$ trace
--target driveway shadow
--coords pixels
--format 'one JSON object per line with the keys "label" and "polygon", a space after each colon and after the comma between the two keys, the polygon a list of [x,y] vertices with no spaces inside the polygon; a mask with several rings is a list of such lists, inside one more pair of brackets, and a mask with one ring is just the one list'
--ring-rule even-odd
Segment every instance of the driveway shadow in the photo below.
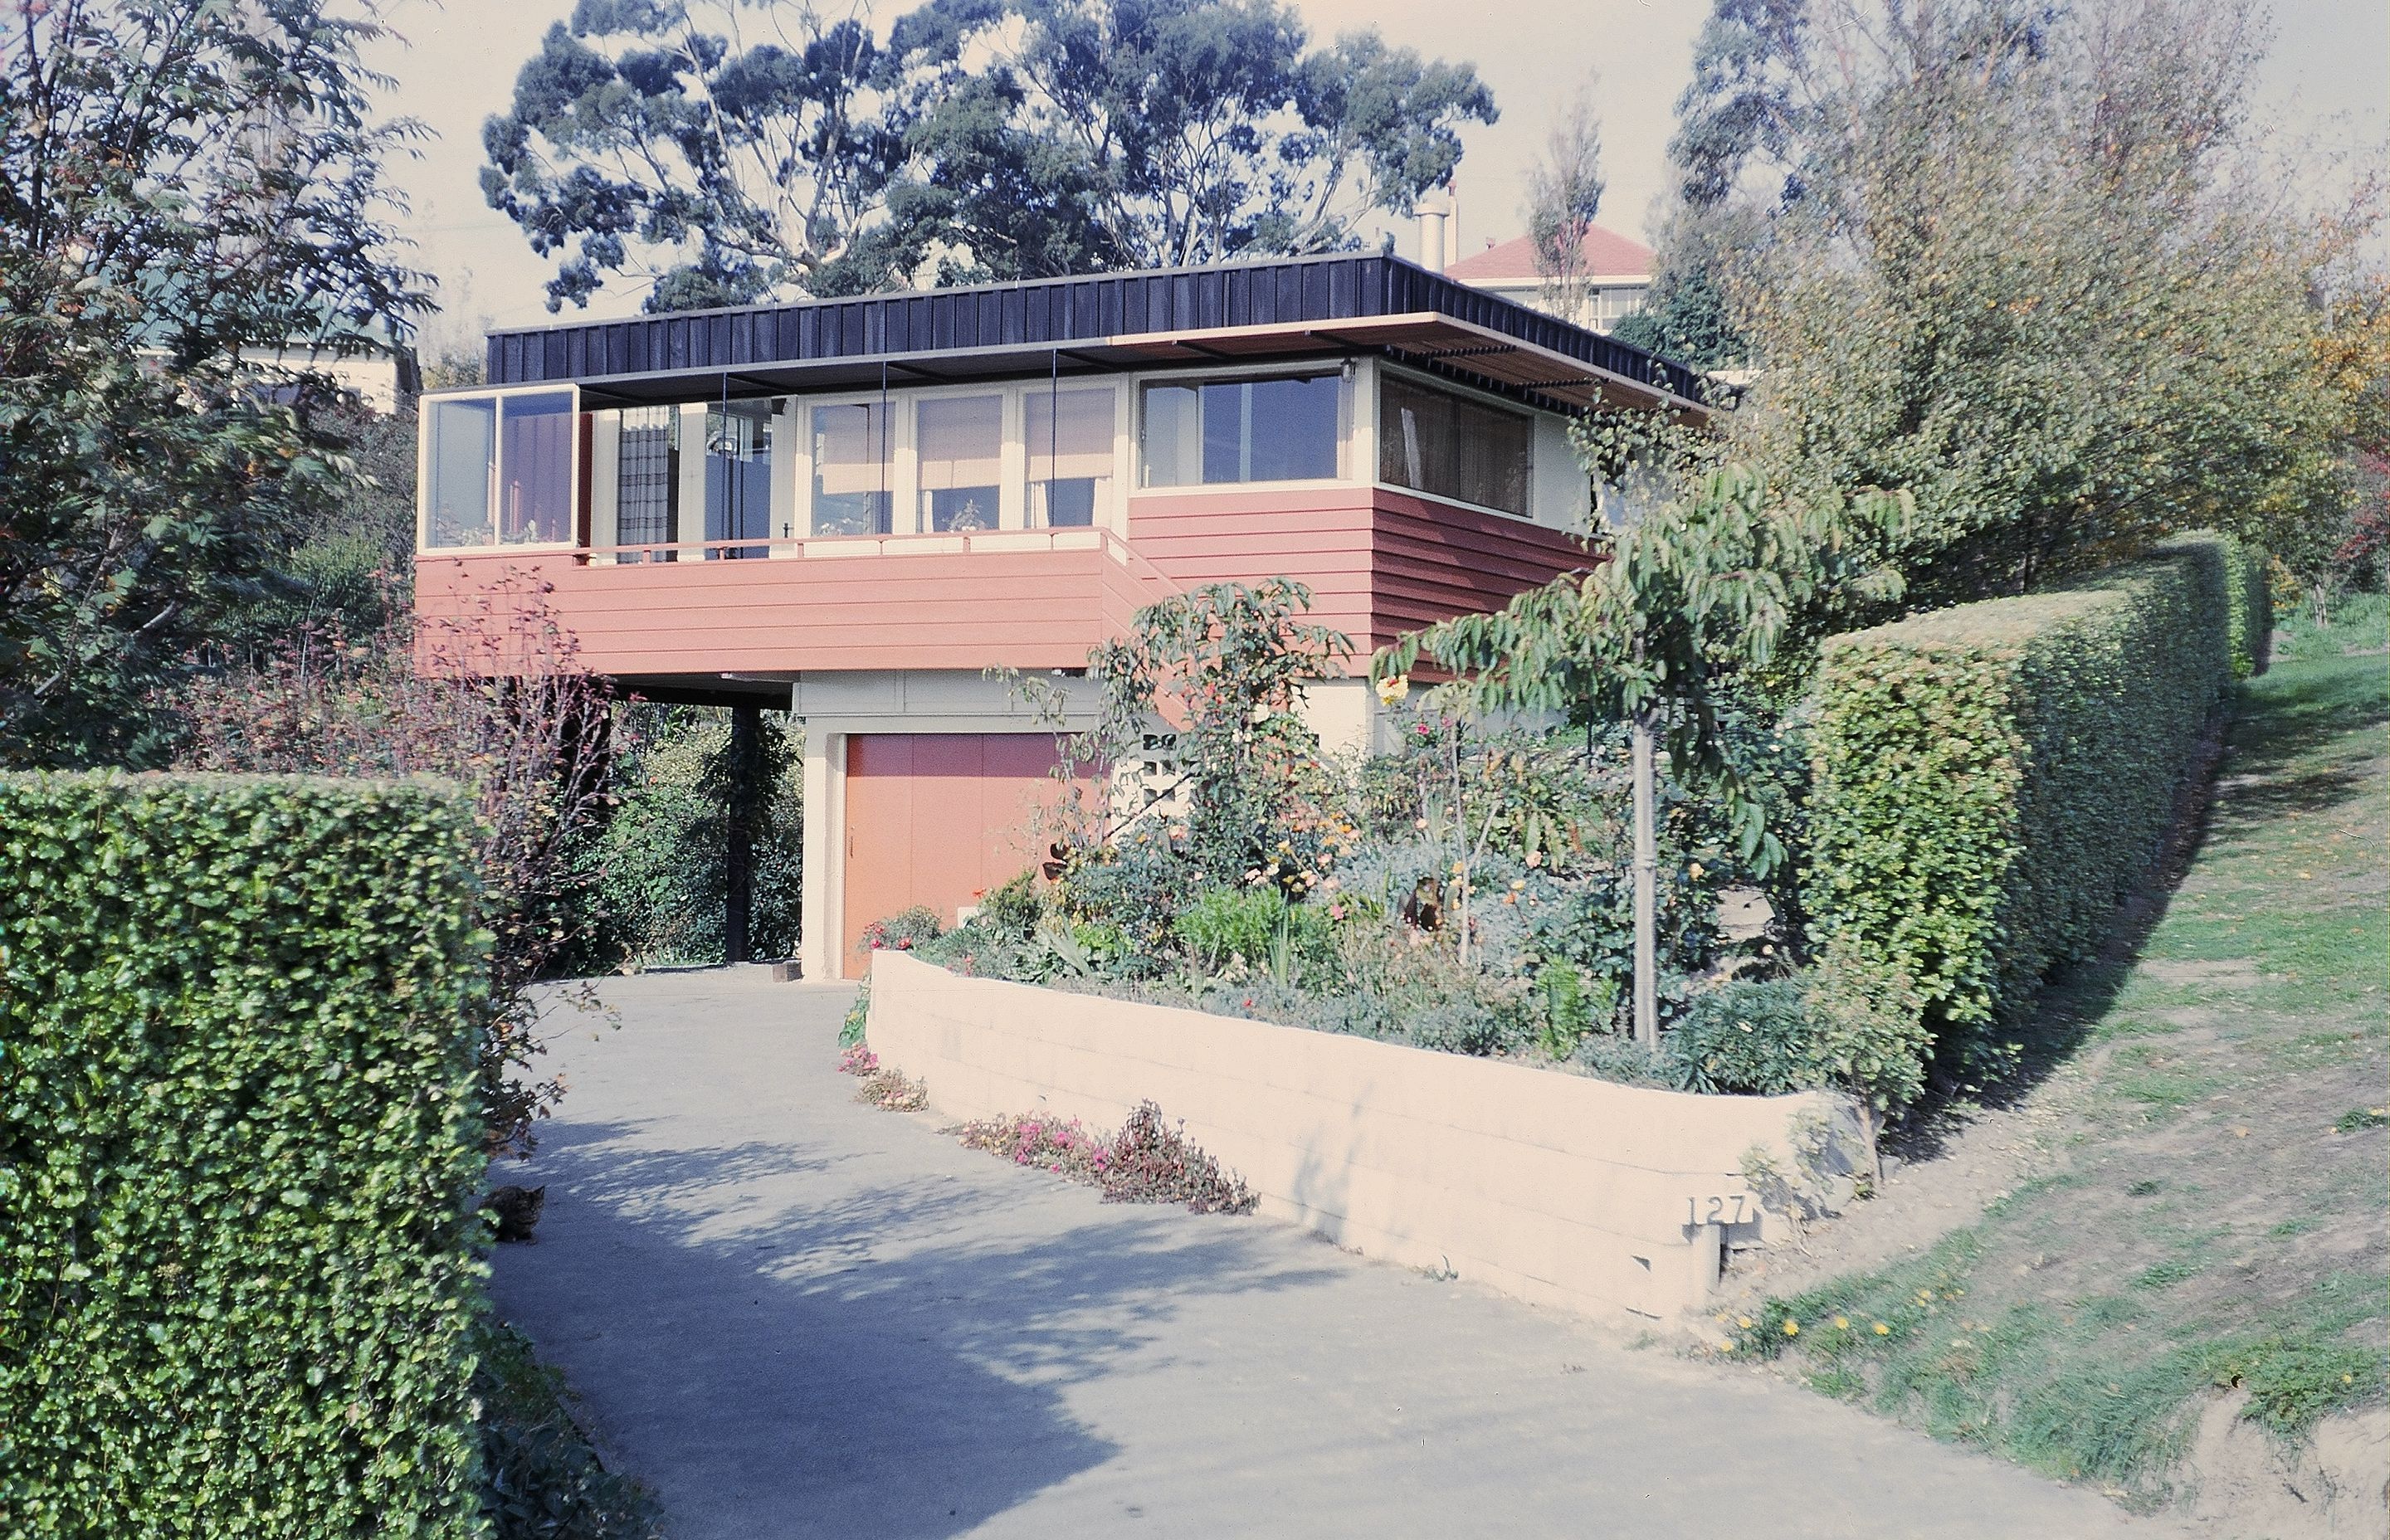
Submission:
{"label": "driveway shadow", "polygon": [[[1111,1457],[1117,1449],[1072,1415],[1070,1389],[1100,1375],[1149,1373],[1168,1364],[1152,1347],[1181,1296],[1296,1288],[1330,1275],[1270,1254],[1249,1221],[1095,1207],[1091,1194],[1052,1191],[1040,1174],[1004,1171],[874,1183],[870,1157],[830,1152],[803,1140],[685,1149],[659,1145],[654,1124],[551,1124],[527,1179],[549,1185],[539,1245],[503,1250],[492,1290],[500,1306],[584,1392],[601,1449],[661,1493],[674,1536],[876,1536],[918,1540],[957,1534]],[[1086,1222],[1059,1225],[1053,1205],[1083,1203]],[[1016,1205],[1036,1210],[1034,1221],[1008,1222]]]}

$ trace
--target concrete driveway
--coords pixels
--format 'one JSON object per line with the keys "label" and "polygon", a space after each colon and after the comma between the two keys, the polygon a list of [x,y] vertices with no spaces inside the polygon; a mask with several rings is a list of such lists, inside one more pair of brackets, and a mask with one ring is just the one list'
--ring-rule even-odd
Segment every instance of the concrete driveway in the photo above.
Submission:
{"label": "concrete driveway", "polygon": [[496,1301],[579,1388],[608,1458],[660,1491],[676,1540],[986,1535],[1321,1536],[2094,1536],[2179,1533],[2124,1517],[2103,1500],[1912,1434],[1792,1386],[1631,1346],[1615,1332],[1472,1288],[1367,1262],[1271,1222],[1101,1203],[1091,1191],[961,1149],[927,1115],[893,1115],[858,1105],[834,1067],[845,988],[781,984],[744,969],[610,981],[619,1032],[566,1020],[554,1055],[572,1090],[523,1179],[549,1187],[539,1241],[495,1256]]}

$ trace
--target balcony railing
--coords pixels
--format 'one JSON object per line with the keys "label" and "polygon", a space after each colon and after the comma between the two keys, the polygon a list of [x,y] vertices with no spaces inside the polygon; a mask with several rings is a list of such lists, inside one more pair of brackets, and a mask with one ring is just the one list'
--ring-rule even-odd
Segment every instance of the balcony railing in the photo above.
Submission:
{"label": "balcony railing", "polygon": [[[1060,528],[992,530],[959,533],[773,537],[586,546],[556,552],[585,565],[634,565],[726,559],[828,559],[890,556],[1102,551],[1125,563],[1141,564],[1126,543],[1107,527],[1075,526]],[[442,557],[504,556],[508,546],[468,549],[450,548],[425,555]]]}

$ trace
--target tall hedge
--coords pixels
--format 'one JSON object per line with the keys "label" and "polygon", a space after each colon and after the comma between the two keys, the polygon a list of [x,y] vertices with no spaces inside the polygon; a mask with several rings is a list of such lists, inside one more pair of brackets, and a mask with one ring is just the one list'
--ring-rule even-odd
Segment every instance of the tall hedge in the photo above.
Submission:
{"label": "tall hedge", "polygon": [[2274,624],[2271,585],[2268,561],[2263,553],[2236,537],[2226,533],[2204,533],[2177,538],[2159,547],[2161,556],[2209,547],[2217,551],[2224,569],[2228,648],[2235,678],[2245,679],[2266,671]]}
{"label": "tall hedge", "polygon": [[2118,902],[2152,873],[2197,745],[2242,661],[2255,666],[2270,620],[2244,576],[2263,565],[2224,536],[2179,537],[2148,558],[2055,591],[1968,605],[1831,639],[1823,648],[1818,686],[1809,878],[1804,897],[1828,952],[1870,972],[1913,979],[1943,1046],[1967,1049],[2021,1009],[2052,965],[2093,955],[2111,928]]}
{"label": "tall hedge", "polygon": [[486,973],[472,920],[467,807],[433,786],[276,778],[96,776],[0,776],[0,1533],[12,1536],[450,1536],[474,1533],[478,1502],[467,1331],[480,1290],[467,1205],[481,1174],[469,1020]]}

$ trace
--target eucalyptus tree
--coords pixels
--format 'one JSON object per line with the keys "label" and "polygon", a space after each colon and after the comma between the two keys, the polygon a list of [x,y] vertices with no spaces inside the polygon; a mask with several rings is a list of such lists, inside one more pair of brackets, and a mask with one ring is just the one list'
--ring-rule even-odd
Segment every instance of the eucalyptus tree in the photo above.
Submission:
{"label": "eucalyptus tree", "polygon": [[615,276],[650,283],[651,309],[947,282],[1033,276],[1351,249],[1378,214],[1403,215],[1458,164],[1462,123],[1494,121],[1493,97],[1469,65],[1425,60],[1365,31],[1316,46],[1293,12],[1268,0],[932,0],[880,28],[863,6],[832,19],[809,7],[719,0],[585,0],[519,73],[511,109],[485,125],[484,192],[557,266],[549,303],[582,302]]}

